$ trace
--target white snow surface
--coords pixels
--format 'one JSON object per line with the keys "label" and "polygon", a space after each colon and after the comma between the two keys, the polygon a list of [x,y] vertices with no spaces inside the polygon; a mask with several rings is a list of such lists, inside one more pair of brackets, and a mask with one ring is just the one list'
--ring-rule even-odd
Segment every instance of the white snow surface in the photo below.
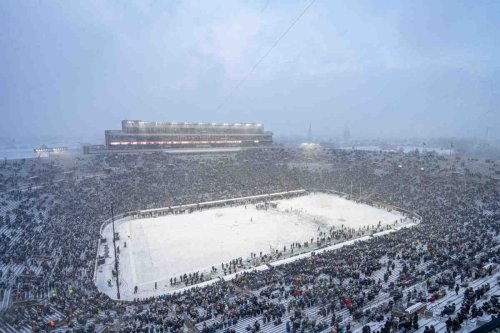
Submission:
{"label": "white snow surface", "polygon": [[[353,228],[376,225],[380,222],[384,225],[400,219],[404,216],[400,212],[376,208],[366,204],[361,204],[331,194],[315,193],[290,199],[276,200],[278,207],[265,210],[258,210],[255,205],[216,208],[182,214],[140,219],[121,219],[115,223],[116,232],[120,234],[120,240],[116,242],[120,249],[120,270],[122,299],[134,299],[133,288],[138,285],[140,292],[148,291],[156,293],[169,290],[169,278],[196,271],[207,272],[214,266],[220,270],[221,264],[240,257],[244,259],[249,258],[252,252],[258,255],[269,253],[271,248],[280,250],[294,242],[302,243],[318,236],[319,231],[327,231],[332,226],[339,228],[343,226]],[[98,269],[96,283],[99,289],[115,297],[114,280],[110,288],[107,282],[111,277],[111,271],[113,267],[112,227],[110,223],[103,229],[102,234],[108,241],[110,257]],[[158,291],[154,291],[154,282],[158,282]],[[99,248],[100,255],[104,254],[103,245]],[[124,249],[124,241],[128,245]]]}

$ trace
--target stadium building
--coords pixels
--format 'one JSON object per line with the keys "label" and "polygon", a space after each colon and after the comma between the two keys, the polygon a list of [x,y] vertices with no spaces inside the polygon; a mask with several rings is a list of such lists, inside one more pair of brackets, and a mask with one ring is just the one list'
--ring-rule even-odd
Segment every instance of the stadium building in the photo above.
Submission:
{"label": "stadium building", "polygon": [[186,122],[182,123],[166,122],[149,122],[133,120],[122,120],[122,130],[105,130],[105,142],[107,150],[142,149],[198,148],[227,147],[250,147],[267,146],[272,145],[273,141],[272,137],[273,133],[265,130],[263,124],[249,123],[237,123],[233,124],[223,123],[192,123]]}

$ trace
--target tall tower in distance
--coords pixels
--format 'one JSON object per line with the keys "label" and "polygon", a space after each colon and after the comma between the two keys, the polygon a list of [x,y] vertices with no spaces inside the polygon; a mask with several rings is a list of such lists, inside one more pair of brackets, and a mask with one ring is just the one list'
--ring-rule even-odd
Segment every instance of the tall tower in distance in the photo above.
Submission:
{"label": "tall tower in distance", "polygon": [[347,127],[344,131],[343,136],[344,141],[346,141],[346,142],[350,140],[351,136],[350,137],[350,132],[348,128]]}
{"label": "tall tower in distance", "polygon": [[308,130],[307,139],[308,143],[312,143],[312,128],[310,123]]}

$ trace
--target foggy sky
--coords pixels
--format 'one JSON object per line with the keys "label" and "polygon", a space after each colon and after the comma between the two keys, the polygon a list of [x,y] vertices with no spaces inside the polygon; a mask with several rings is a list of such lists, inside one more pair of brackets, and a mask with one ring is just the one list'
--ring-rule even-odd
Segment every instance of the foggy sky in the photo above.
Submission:
{"label": "foggy sky", "polygon": [[59,136],[103,139],[103,129],[119,129],[121,119],[172,121],[260,122],[279,135],[306,134],[310,123],[314,134],[337,137],[347,128],[357,138],[456,137],[500,138],[500,1],[337,1],[317,0],[277,46],[238,89],[234,89],[310,1],[247,0],[243,1],[62,1],[1,0],[0,7],[0,138]]}

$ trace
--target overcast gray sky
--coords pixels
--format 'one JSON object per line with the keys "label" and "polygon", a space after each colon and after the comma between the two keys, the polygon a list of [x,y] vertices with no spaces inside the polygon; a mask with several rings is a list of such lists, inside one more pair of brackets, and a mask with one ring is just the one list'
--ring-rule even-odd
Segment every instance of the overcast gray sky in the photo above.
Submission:
{"label": "overcast gray sky", "polygon": [[315,134],[338,136],[347,126],[354,136],[391,138],[456,136],[484,138],[487,130],[490,138],[500,138],[500,1],[337,1],[317,0],[240,87],[234,89],[304,9],[311,0],[283,1],[272,0],[182,1],[58,1],[2,0],[0,6],[0,137],[32,137],[53,135],[86,138],[103,136],[104,129],[119,129],[121,119],[180,121],[262,122],[277,134],[305,134],[310,122]]}

